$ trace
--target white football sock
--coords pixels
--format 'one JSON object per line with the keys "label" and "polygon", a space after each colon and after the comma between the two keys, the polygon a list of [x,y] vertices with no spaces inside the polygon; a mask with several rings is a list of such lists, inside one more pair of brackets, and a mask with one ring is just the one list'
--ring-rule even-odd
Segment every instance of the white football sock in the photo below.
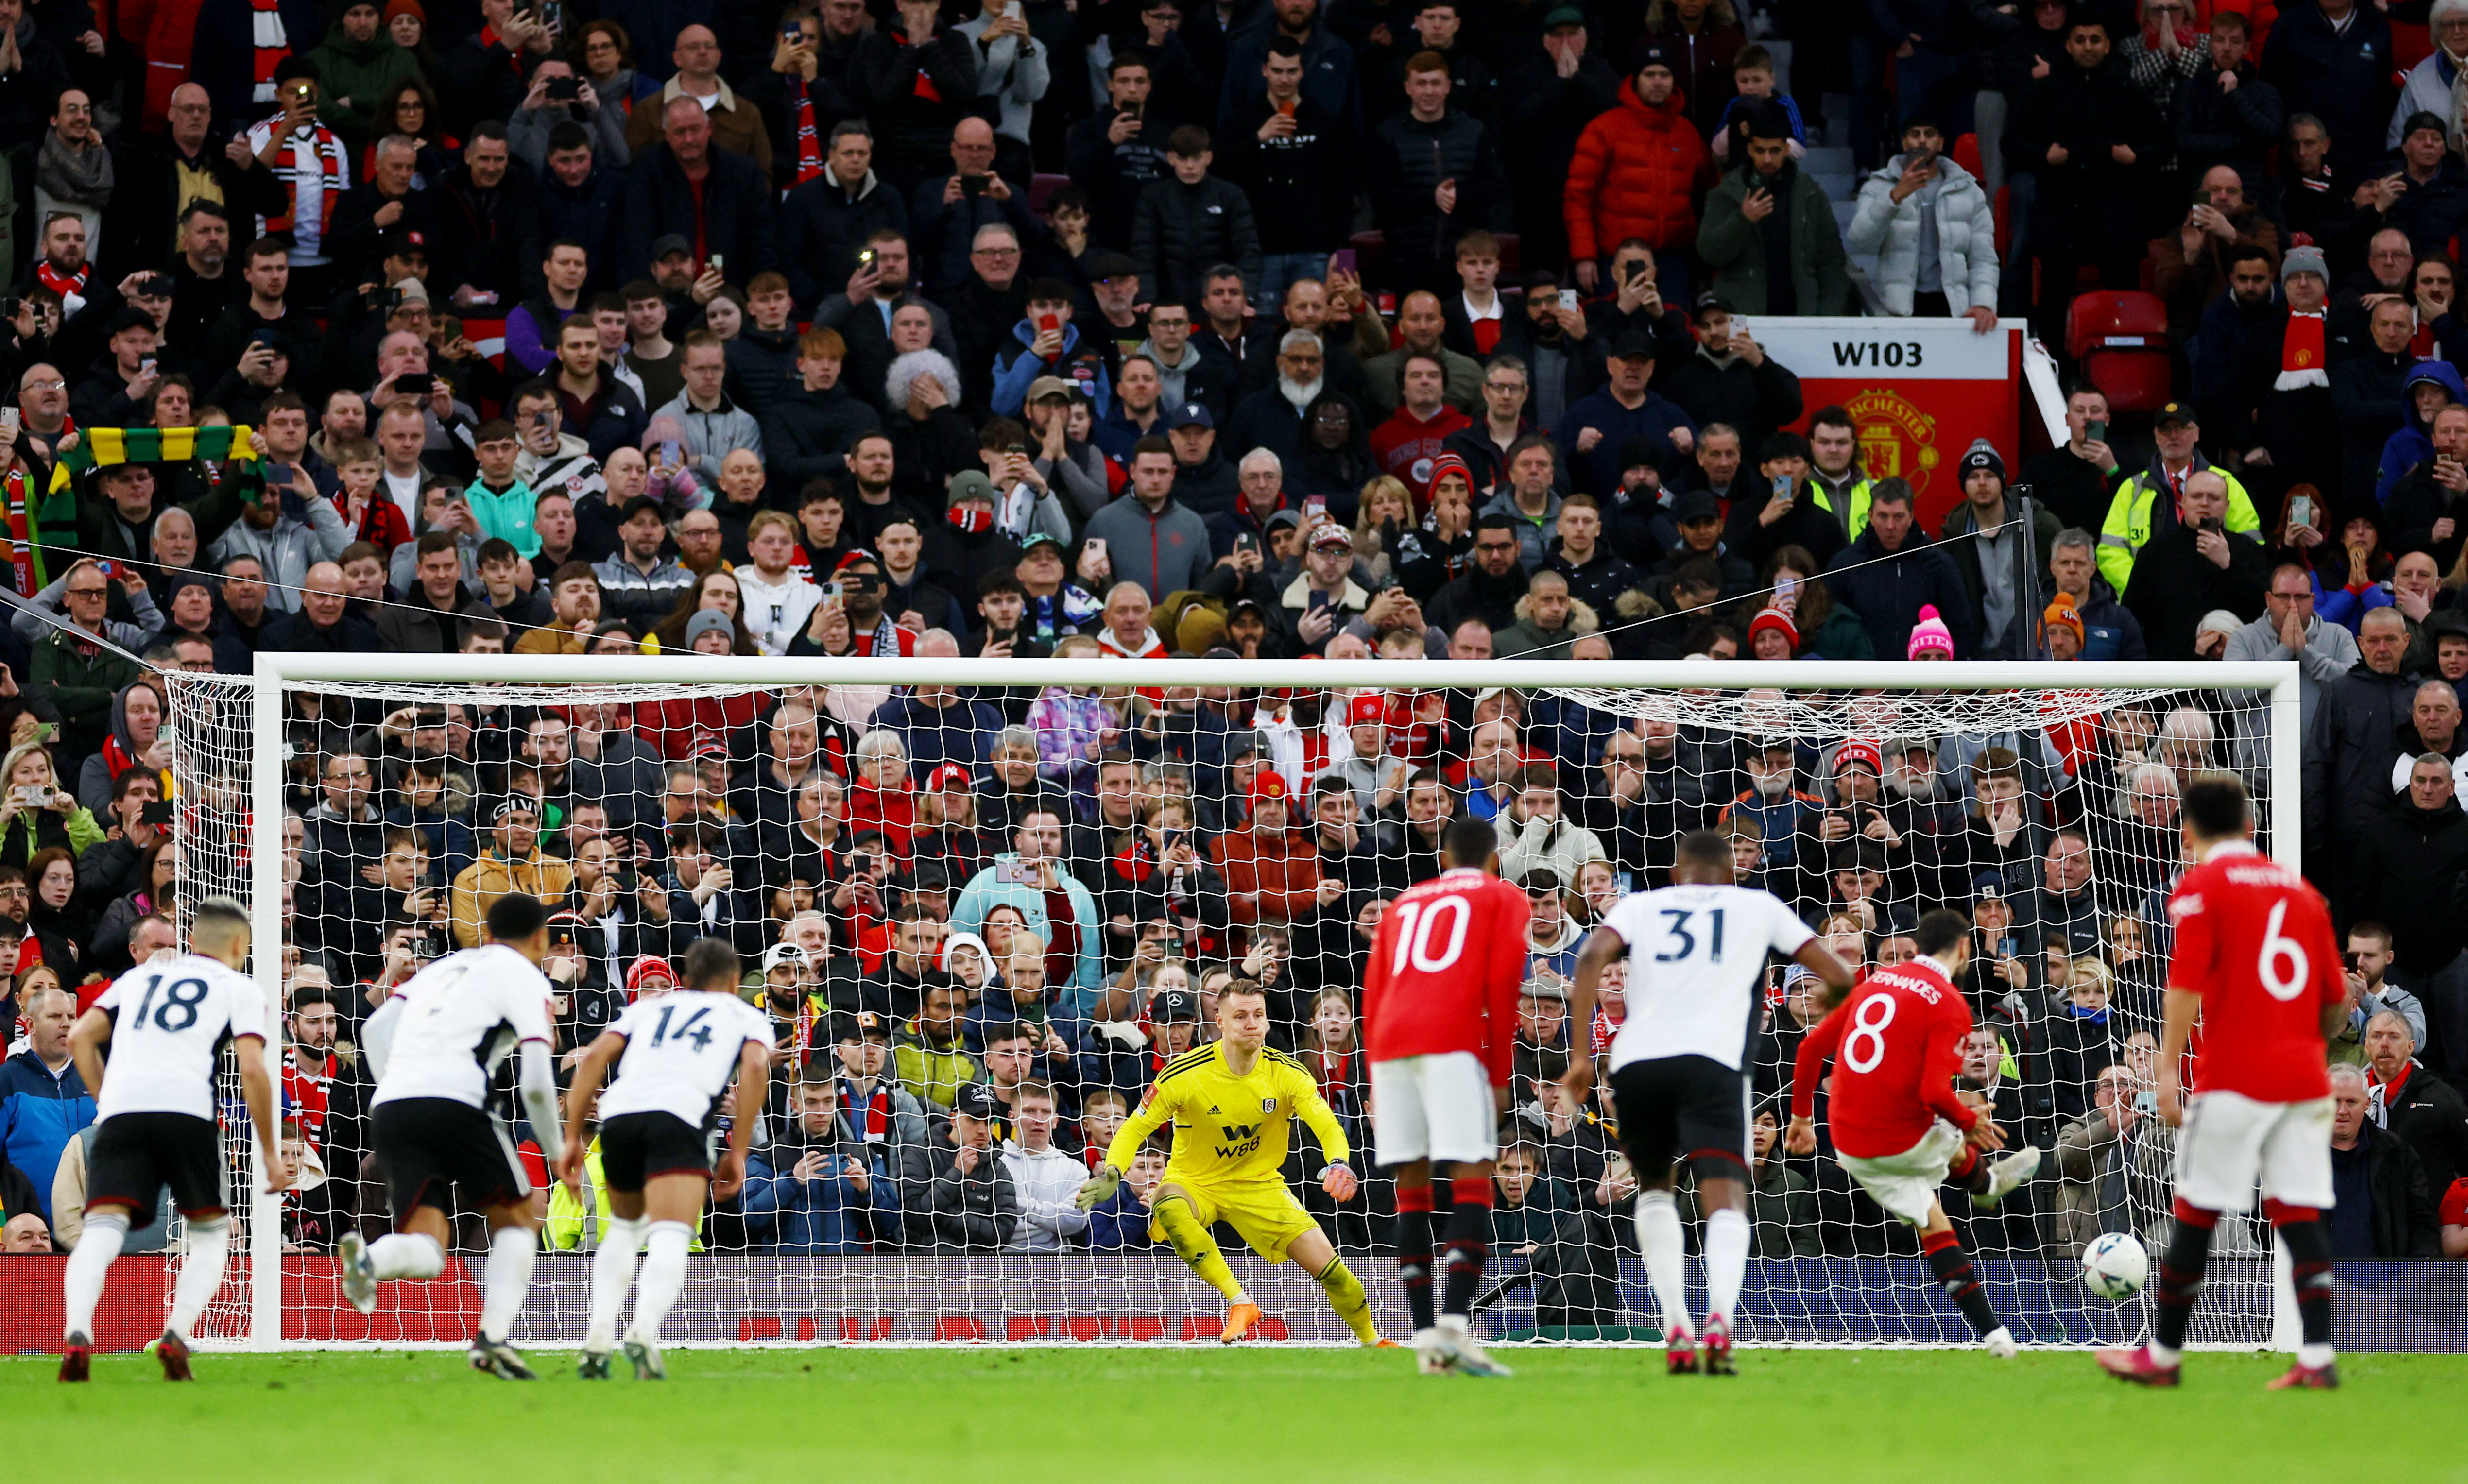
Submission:
{"label": "white football sock", "polygon": [[2336,1359],[2336,1351],[2333,1344],[2327,1341],[2318,1344],[2300,1344],[2297,1354],[2299,1363],[2308,1368],[2317,1369],[2333,1364]]}
{"label": "white football sock", "polygon": [[116,1212],[88,1214],[81,1234],[63,1269],[64,1338],[80,1334],[91,1337],[94,1314],[102,1294],[109,1267],[122,1250],[128,1228],[127,1216]]}
{"label": "white football sock", "polygon": [[1708,1285],[1707,1316],[1721,1315],[1727,1324],[1734,1318],[1751,1244],[1751,1226],[1746,1215],[1725,1207],[1707,1214],[1702,1240]]}
{"label": "white football sock", "polygon": [[495,1343],[507,1341],[527,1295],[538,1249],[537,1237],[528,1228],[517,1224],[501,1227],[492,1233],[484,1267],[480,1335]]}
{"label": "white football sock", "polygon": [[1685,1275],[1684,1238],[1673,1193],[1668,1190],[1647,1190],[1637,1196],[1635,1217],[1641,1255],[1655,1297],[1661,1306],[1665,1335],[1693,1334],[1685,1303],[1684,1279]]}
{"label": "white football sock", "polygon": [[168,1328],[186,1341],[200,1314],[218,1290],[225,1272],[232,1223],[227,1216],[209,1222],[194,1221],[187,1222],[187,1249],[179,1263]]}
{"label": "white football sock", "polygon": [[380,1281],[403,1279],[423,1280],[436,1278],[444,1271],[446,1259],[444,1249],[434,1238],[415,1233],[396,1233],[379,1238],[368,1246],[368,1258],[374,1276]]}
{"label": "white football sock", "polygon": [[634,1318],[628,1335],[656,1344],[664,1321],[681,1293],[686,1276],[691,1229],[685,1222],[658,1221],[651,1223],[641,1268]]}
{"label": "white football sock", "polygon": [[634,1280],[636,1262],[648,1224],[643,1219],[628,1221],[611,1217],[604,1221],[601,1243],[593,1260],[588,1322],[583,1345],[585,1350],[603,1354],[614,1348],[617,1322]]}

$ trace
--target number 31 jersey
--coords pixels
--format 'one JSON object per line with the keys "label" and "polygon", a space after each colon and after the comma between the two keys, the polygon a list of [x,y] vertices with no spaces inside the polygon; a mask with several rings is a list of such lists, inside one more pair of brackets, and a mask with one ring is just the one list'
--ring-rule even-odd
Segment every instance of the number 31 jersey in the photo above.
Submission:
{"label": "number 31 jersey", "polygon": [[1611,1068],[1641,1061],[1690,1055],[1705,1057],[1736,1070],[1744,1066],[1761,1005],[1763,980],[1770,951],[1789,958],[1813,938],[1813,932],[1783,902],[1769,893],[1731,885],[1674,885],[1626,897],[1607,914],[1603,926],[1617,933],[1630,947],[1623,1022],[1611,1046]]}
{"label": "number 31 jersey", "polygon": [[710,1129],[720,1099],[728,1087],[745,1042],[771,1045],[771,1025],[766,1015],[735,995],[708,992],[683,991],[635,1002],[603,1034],[615,1033],[628,1039],[613,1084],[601,1095],[599,1110],[602,1121],[628,1113],[666,1112],[697,1129]]}
{"label": "number 31 jersey", "polygon": [[103,1093],[96,1108],[100,1120],[126,1113],[165,1112],[212,1119],[216,1116],[216,1081],[220,1048],[231,1038],[268,1036],[263,996],[255,981],[208,957],[185,954],[175,959],[148,963],[122,976],[94,1002],[113,1018]]}

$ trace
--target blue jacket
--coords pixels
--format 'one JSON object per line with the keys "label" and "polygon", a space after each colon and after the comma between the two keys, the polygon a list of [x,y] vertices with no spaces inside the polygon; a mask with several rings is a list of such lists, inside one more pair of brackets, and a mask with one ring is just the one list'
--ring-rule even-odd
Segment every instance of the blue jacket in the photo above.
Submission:
{"label": "blue jacket", "polygon": [[[844,1139],[825,1148],[834,1162],[831,1175],[800,1181],[790,1172],[810,1146],[777,1145],[748,1152],[743,1209],[750,1231],[769,1239],[776,1251],[826,1255],[862,1254],[878,1242],[896,1244],[903,1231],[902,1200],[898,1181],[883,1152]],[[841,1160],[862,1157],[868,1170],[868,1191],[860,1197],[851,1188]]]}
{"label": "blue jacket", "polygon": [[1071,381],[1087,393],[1094,407],[1105,407],[1110,400],[1111,386],[1103,352],[1084,341],[1075,324],[1062,326],[1062,348],[1057,358],[1049,363],[1030,351],[1038,332],[1032,321],[1024,319],[1013,330],[1019,348],[1006,348],[995,355],[993,410],[998,414],[1016,419],[1021,416],[1029,388],[1039,377],[1050,376]]}
{"label": "blue jacket", "polygon": [[2376,465],[2374,495],[2377,506],[2387,506],[2392,489],[2411,468],[2433,458],[2429,420],[2420,416],[2413,400],[2414,389],[2421,381],[2440,385],[2455,402],[2468,402],[2468,388],[2457,368],[2442,359],[2428,359],[2411,368],[2402,387],[2403,426],[2387,440]]}
{"label": "blue jacket", "polygon": [[68,1142],[96,1119],[96,1106],[73,1063],[56,1079],[32,1049],[0,1063],[0,1153],[33,1181],[47,1223],[51,1219],[51,1194],[58,1161]]}
{"label": "blue jacket", "polygon": [[[1043,892],[1033,886],[998,881],[994,865],[989,865],[969,881],[952,906],[948,926],[955,932],[980,933],[986,917],[994,907],[1007,903],[1021,911],[1029,929],[1049,946],[1053,941]],[[1080,934],[1079,965],[1068,988],[1058,998],[1057,1014],[1084,1018],[1091,996],[1101,989],[1106,979],[1102,947],[1102,922],[1093,897],[1077,878],[1064,869],[1060,879]],[[1017,863],[1017,852],[1003,852],[994,857],[997,864]]]}
{"label": "blue jacket", "polygon": [[982,701],[956,700],[948,707],[938,709],[918,701],[911,691],[903,691],[878,707],[868,719],[869,728],[890,728],[901,736],[908,751],[911,776],[921,787],[938,765],[953,761],[968,768],[973,777],[982,776],[993,741],[1005,722],[997,709]]}
{"label": "blue jacket", "polygon": [[[1653,460],[1667,486],[1681,488],[1694,462],[1675,447],[1669,435],[1674,428],[1695,429],[1692,420],[1677,404],[1650,390],[1634,412],[1620,405],[1607,386],[1569,406],[1554,433],[1573,488],[1605,500],[1621,488],[1622,445],[1631,437],[1644,437],[1652,446]],[[1602,437],[1589,452],[1576,452],[1581,430],[1591,427],[1600,430]]]}
{"label": "blue jacket", "polygon": [[1092,1250],[1125,1250],[1146,1252],[1168,1249],[1166,1244],[1154,1241],[1149,1236],[1152,1209],[1142,1203],[1127,1180],[1108,1199],[1089,1211],[1089,1244]]}

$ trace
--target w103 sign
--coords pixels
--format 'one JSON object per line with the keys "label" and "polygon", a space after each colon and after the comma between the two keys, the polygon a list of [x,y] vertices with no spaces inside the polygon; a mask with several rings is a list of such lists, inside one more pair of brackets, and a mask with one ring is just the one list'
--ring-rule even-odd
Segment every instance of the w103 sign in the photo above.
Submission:
{"label": "w103 sign", "polygon": [[1800,377],[1804,416],[1789,426],[1805,433],[1808,414],[1832,404],[1845,407],[1856,425],[1862,466],[1872,478],[1899,476],[1916,491],[1918,514],[1930,533],[1961,495],[1956,469],[1962,453],[1976,438],[1989,438],[2012,470],[2019,468],[2022,322],[2003,321],[1986,334],[1978,333],[1970,320],[1748,316],[1750,331],[1768,354]]}

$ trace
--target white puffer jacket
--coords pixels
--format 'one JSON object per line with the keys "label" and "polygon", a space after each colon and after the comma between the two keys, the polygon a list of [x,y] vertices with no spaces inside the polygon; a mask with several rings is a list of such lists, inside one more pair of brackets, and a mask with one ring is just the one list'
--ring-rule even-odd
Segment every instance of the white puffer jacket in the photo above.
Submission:
{"label": "white puffer jacket", "polygon": [[1073,1198],[1087,1176],[1087,1168],[1079,1158],[1052,1147],[1033,1152],[1021,1148],[1016,1140],[1005,1140],[999,1154],[1017,1191],[1020,1212],[1009,1250],[1017,1252],[1056,1252],[1067,1249],[1070,1237],[1086,1232],[1089,1216],[1078,1210]]}
{"label": "white puffer jacket", "polygon": [[[1864,181],[1845,238],[1849,253],[1875,255],[1876,266],[1865,287],[1873,309],[1887,315],[1908,317],[1912,313],[1918,272],[1917,261],[1922,193],[1896,203],[1890,194],[1901,179],[1904,156],[1898,154]],[[1975,305],[1996,306],[2000,277],[1992,205],[1979,181],[1951,159],[1940,155],[1938,165],[1943,180],[1935,204],[1941,277],[1952,312],[1959,316]]]}

